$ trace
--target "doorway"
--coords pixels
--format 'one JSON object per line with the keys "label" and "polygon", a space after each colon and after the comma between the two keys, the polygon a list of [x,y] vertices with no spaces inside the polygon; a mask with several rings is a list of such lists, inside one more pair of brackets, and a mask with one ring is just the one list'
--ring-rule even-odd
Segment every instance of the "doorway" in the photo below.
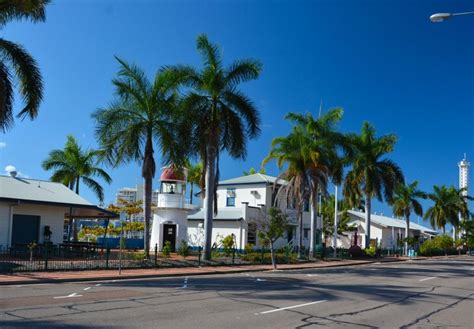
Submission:
{"label": "doorway", "polygon": [[174,224],[164,224],[163,227],[163,248],[165,245],[166,241],[169,241],[171,245],[171,252],[175,252],[176,240],[176,225]]}
{"label": "doorway", "polygon": [[12,246],[19,245],[26,245],[33,242],[39,243],[40,216],[22,215],[18,215],[14,214],[13,217],[11,244]]}

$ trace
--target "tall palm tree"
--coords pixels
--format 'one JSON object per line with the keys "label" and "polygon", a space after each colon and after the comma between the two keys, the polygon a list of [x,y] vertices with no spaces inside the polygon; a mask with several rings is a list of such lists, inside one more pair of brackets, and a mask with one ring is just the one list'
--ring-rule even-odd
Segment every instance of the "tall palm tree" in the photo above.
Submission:
{"label": "tall palm tree", "polygon": [[310,229],[310,254],[314,254],[316,239],[316,230],[322,230],[322,222],[318,224],[318,194],[327,195],[328,178],[331,178],[334,184],[341,184],[344,162],[339,153],[340,150],[346,153],[350,151],[346,144],[346,140],[343,134],[336,131],[337,125],[342,118],[343,112],[343,108],[334,108],[315,119],[310,112],[305,115],[296,113],[289,113],[285,118],[295,123],[304,131],[307,136],[305,139],[308,145],[306,147],[311,150],[312,154],[311,161],[307,167],[307,174],[309,175],[310,183],[311,222]]}
{"label": "tall palm tree", "polygon": [[[302,211],[305,200],[309,198],[311,186],[311,171],[307,169],[313,164],[312,159],[314,155],[308,147],[308,143],[307,136],[301,127],[295,126],[290,134],[285,137],[274,138],[272,142],[271,149],[267,157],[263,160],[262,165],[266,165],[270,160],[276,160],[278,166],[280,170],[286,165],[286,170],[281,173],[275,183],[274,188],[276,188],[280,178],[286,181],[284,184],[280,184],[275,199],[275,206],[283,199],[286,203],[291,205],[294,201],[299,230],[298,253],[298,257],[301,257],[301,253],[303,248],[303,224]],[[323,175],[325,180],[326,171],[315,170],[319,176]]]}
{"label": "tall palm tree", "polygon": [[349,160],[351,168],[344,179],[343,196],[353,204],[359,203],[363,197],[365,201],[365,248],[369,247],[370,243],[371,207],[371,202],[374,197],[381,201],[392,201],[395,187],[399,184],[404,183],[404,177],[402,171],[393,161],[383,158],[385,155],[393,151],[397,138],[395,135],[391,134],[380,137],[376,137],[376,131],[368,122],[364,122],[361,131],[361,135],[349,134],[347,137],[352,150]]}
{"label": "tall palm tree", "polygon": [[[69,135],[66,143],[64,149],[58,149],[52,150],[42,164],[43,170],[54,170],[51,180],[55,182],[61,182],[79,194],[81,181],[94,192],[101,202],[104,200],[104,192],[102,186],[93,177],[99,177],[109,184],[112,182],[111,177],[99,166],[101,158],[101,152],[96,150],[88,149],[85,150],[81,148],[77,141],[73,136]],[[73,224],[71,221],[69,224],[69,234],[72,232]],[[74,228],[74,239],[77,240],[77,230]]]}
{"label": "tall palm tree", "polygon": [[151,217],[152,193],[152,180],[156,172],[156,165],[154,157],[155,146],[159,148],[167,160],[176,160],[182,158],[177,153],[184,149],[178,146],[175,134],[179,131],[175,118],[178,113],[178,98],[177,89],[180,79],[175,72],[164,69],[159,69],[152,81],[148,79],[144,71],[137,66],[116,58],[120,65],[120,69],[117,76],[112,82],[115,87],[116,96],[112,103],[106,108],[98,109],[92,116],[96,122],[96,136],[104,152],[106,159],[114,166],[133,161],[141,162],[141,174],[144,180],[144,211],[145,233],[144,246],[146,258],[149,256],[150,223]]}
{"label": "tall palm tree", "polygon": [[[4,132],[8,130],[13,124],[14,84],[11,77],[14,76],[19,86],[18,92],[22,97],[25,103],[24,107],[17,115],[17,117],[23,119],[28,116],[32,119],[36,118],[43,95],[43,85],[41,73],[36,62],[32,56],[28,53],[24,47],[6,39],[0,37],[0,129]],[[41,22],[46,20],[45,9],[50,0],[23,0],[21,1],[4,1],[0,2],[0,29],[12,19],[26,19],[35,22]]]}
{"label": "tall palm tree", "polygon": [[451,223],[456,223],[458,215],[458,210],[456,204],[456,197],[453,193],[453,188],[447,187],[445,185],[439,186],[435,185],[433,188],[433,193],[431,193],[427,196],[434,202],[434,205],[427,210],[424,217],[425,219],[429,219],[432,227],[437,228],[441,228],[444,234],[446,230],[445,229],[446,224]]}
{"label": "tall palm tree", "polygon": [[203,173],[203,166],[202,162],[199,162],[193,165],[192,163],[188,161],[187,165],[186,163],[186,168],[188,169],[187,176],[187,181],[190,185],[190,191],[189,195],[190,203],[191,205],[193,202],[193,194],[194,186],[195,184],[201,187],[201,192],[204,184]]}
{"label": "tall palm tree", "polygon": [[454,238],[456,238],[457,234],[456,232],[460,230],[461,222],[466,220],[470,217],[470,212],[468,206],[468,201],[474,200],[472,196],[467,195],[467,188],[457,188],[453,186],[451,189],[451,193],[453,193],[454,201],[458,209],[458,220],[453,223],[454,231]]}
{"label": "tall palm tree", "polygon": [[260,120],[259,113],[251,100],[242,92],[238,88],[240,83],[257,79],[261,71],[261,63],[251,59],[236,61],[226,68],[223,64],[222,55],[217,45],[210,43],[206,35],[199,35],[197,39],[197,49],[203,59],[203,67],[200,71],[188,66],[176,66],[172,69],[187,77],[183,83],[191,89],[184,99],[184,107],[188,112],[187,119],[193,123],[191,132],[193,144],[192,148],[199,156],[204,165],[205,187],[205,200],[204,204],[205,214],[204,224],[205,230],[205,245],[204,252],[206,260],[211,258],[211,247],[213,216],[217,211],[217,201],[216,190],[219,178],[219,156],[222,151],[227,151],[232,158],[245,158],[246,152],[247,140],[258,136],[260,132]]}
{"label": "tall palm tree", "polygon": [[[418,189],[418,182],[414,181],[413,183],[404,185],[405,184],[400,184],[395,187],[392,203],[393,212],[395,216],[404,217],[406,221],[405,234],[405,238],[409,238],[410,220],[410,216],[412,211],[419,216],[423,216],[423,210],[422,206],[418,200],[427,198],[427,194],[424,192]],[[408,242],[409,241],[405,240],[405,255],[408,255]]]}

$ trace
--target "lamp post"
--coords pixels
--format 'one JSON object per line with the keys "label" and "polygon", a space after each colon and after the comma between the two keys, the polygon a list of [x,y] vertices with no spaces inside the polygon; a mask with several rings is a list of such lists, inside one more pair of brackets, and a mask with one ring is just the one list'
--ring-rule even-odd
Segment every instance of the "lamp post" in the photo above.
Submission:
{"label": "lamp post", "polygon": [[339,186],[335,185],[335,205],[334,224],[334,233],[333,237],[334,251],[334,258],[338,257],[337,256],[337,227],[338,205],[338,187]]}
{"label": "lamp post", "polygon": [[469,11],[471,12],[453,13],[437,13],[430,16],[430,20],[434,23],[439,23],[444,21],[454,16],[457,16],[474,14],[474,11]]}

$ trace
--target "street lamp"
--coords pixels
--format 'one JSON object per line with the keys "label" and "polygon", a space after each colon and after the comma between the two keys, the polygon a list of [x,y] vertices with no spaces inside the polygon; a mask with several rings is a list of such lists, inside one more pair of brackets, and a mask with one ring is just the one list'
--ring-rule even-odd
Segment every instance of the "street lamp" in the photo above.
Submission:
{"label": "street lamp", "polygon": [[439,23],[444,21],[448,19],[453,16],[457,16],[464,15],[474,14],[474,11],[469,11],[471,12],[453,13],[437,13],[430,16],[430,20],[435,23]]}

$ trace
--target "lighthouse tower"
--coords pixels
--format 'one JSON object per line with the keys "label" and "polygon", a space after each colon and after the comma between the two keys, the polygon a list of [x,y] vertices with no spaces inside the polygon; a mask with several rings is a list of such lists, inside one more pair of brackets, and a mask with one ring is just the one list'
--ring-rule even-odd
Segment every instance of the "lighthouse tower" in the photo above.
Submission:
{"label": "lighthouse tower", "polygon": [[462,160],[458,163],[459,171],[459,188],[465,188],[465,190],[462,194],[466,196],[468,195],[468,190],[469,168],[470,164],[467,160],[466,154],[464,154],[464,159]]}
{"label": "lighthouse tower", "polygon": [[160,188],[157,200],[157,204],[154,210],[150,245],[152,249],[157,245],[159,251],[162,251],[167,240],[171,243],[171,248],[173,252],[177,249],[182,240],[187,241],[187,218],[188,212],[192,210],[192,206],[185,203],[186,181],[187,170],[179,170],[174,166],[163,167],[160,179]]}

